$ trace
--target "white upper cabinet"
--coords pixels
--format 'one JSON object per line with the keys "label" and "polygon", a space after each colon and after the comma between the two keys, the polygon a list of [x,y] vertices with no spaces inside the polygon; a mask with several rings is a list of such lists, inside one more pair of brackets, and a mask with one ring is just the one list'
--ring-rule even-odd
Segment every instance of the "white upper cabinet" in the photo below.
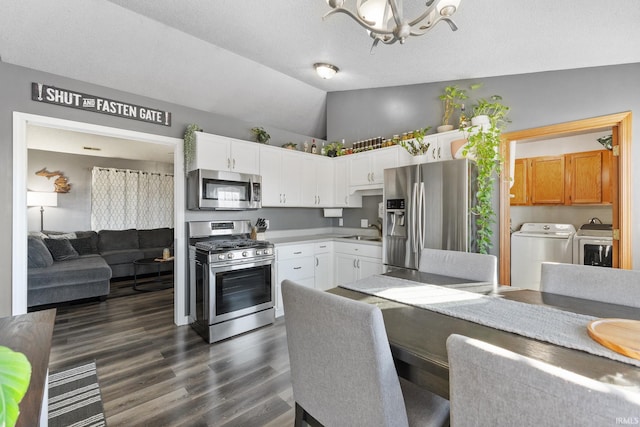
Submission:
{"label": "white upper cabinet", "polygon": [[362,196],[357,194],[350,194],[349,190],[350,186],[349,175],[350,158],[352,155],[338,157],[333,160],[334,168],[334,202],[333,206],[338,207],[362,207]]}
{"label": "white upper cabinet", "polygon": [[220,171],[229,171],[250,174],[259,174],[259,146],[255,143],[230,138],[201,132],[196,132],[196,147],[193,165],[193,169],[206,169]]}
{"label": "white upper cabinet", "polygon": [[334,192],[333,188],[334,180],[334,165],[331,158],[316,156],[304,156],[303,160],[302,189],[303,207],[330,207],[334,205]]}
{"label": "white upper cabinet", "polygon": [[280,148],[267,146],[260,146],[260,174],[262,177],[262,206],[267,207],[302,206],[302,178],[304,171],[303,154]]}
{"label": "white upper cabinet", "polygon": [[[404,148],[400,146],[394,146],[356,154],[347,156],[350,158],[349,169],[350,190],[355,191],[359,189],[371,189],[382,188],[384,173],[384,169],[397,167],[406,164],[410,156]],[[402,163],[399,159],[402,158]]]}

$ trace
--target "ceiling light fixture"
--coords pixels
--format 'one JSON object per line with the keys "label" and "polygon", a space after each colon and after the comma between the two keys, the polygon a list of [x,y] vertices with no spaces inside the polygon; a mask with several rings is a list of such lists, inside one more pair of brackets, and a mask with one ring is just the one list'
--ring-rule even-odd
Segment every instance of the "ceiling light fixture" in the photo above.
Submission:
{"label": "ceiling light fixture", "polygon": [[338,67],[331,64],[325,63],[314,63],[314,67],[317,73],[321,78],[326,79],[330,79],[335,76],[335,74],[339,71]]}
{"label": "ceiling light fixture", "polygon": [[419,16],[412,20],[406,20],[403,15],[402,0],[356,0],[355,12],[343,7],[346,0],[325,0],[332,9],[324,15],[323,19],[337,13],[344,13],[352,18],[368,31],[370,36],[374,39],[371,52],[380,41],[386,44],[392,44],[398,41],[403,44],[407,37],[423,35],[431,29],[439,22],[445,20],[454,32],[458,29],[451,17],[458,9],[460,0],[427,0],[426,5],[426,10]]}

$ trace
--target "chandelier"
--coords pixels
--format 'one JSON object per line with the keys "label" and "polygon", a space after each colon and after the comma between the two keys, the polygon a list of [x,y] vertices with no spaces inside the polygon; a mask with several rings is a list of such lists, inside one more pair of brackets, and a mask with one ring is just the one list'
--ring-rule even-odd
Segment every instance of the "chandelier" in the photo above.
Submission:
{"label": "chandelier", "polygon": [[408,21],[403,15],[402,0],[356,0],[355,12],[344,7],[345,0],[325,0],[332,9],[324,15],[323,19],[337,13],[343,13],[351,17],[369,32],[374,41],[371,50],[371,52],[380,41],[386,44],[392,44],[399,41],[402,45],[409,36],[420,36],[431,30],[439,21],[446,21],[454,32],[458,29],[451,17],[458,9],[460,0],[427,0],[426,5],[426,10],[414,19]]}

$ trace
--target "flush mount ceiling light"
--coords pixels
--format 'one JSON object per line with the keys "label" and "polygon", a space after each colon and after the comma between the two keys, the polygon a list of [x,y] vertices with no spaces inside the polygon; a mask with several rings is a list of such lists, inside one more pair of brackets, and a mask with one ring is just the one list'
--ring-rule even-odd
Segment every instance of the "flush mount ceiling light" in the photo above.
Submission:
{"label": "flush mount ceiling light", "polygon": [[314,63],[314,67],[317,73],[321,78],[326,79],[330,79],[335,76],[335,74],[339,71],[338,67],[331,64],[325,63]]}
{"label": "flush mount ceiling light", "polygon": [[355,12],[344,7],[345,0],[326,0],[332,10],[324,15],[323,19],[337,13],[343,13],[349,16],[366,29],[374,40],[371,52],[380,41],[386,44],[392,44],[398,41],[403,44],[408,36],[421,36],[431,29],[439,22],[445,20],[454,32],[458,29],[451,17],[458,9],[460,0],[427,0],[426,5],[426,10],[420,15],[414,19],[410,20],[405,19],[403,15],[402,0],[356,0]]}

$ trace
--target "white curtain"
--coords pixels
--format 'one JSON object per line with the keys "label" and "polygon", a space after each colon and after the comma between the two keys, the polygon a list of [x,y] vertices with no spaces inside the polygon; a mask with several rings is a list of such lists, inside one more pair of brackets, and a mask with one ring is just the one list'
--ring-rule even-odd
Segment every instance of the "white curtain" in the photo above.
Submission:
{"label": "white curtain", "polygon": [[108,168],[94,167],[92,171],[91,208],[91,224],[93,230],[101,230],[105,229],[116,230],[133,228],[142,229],[165,227],[173,227],[174,199],[174,184],[173,175],[160,173]]}

